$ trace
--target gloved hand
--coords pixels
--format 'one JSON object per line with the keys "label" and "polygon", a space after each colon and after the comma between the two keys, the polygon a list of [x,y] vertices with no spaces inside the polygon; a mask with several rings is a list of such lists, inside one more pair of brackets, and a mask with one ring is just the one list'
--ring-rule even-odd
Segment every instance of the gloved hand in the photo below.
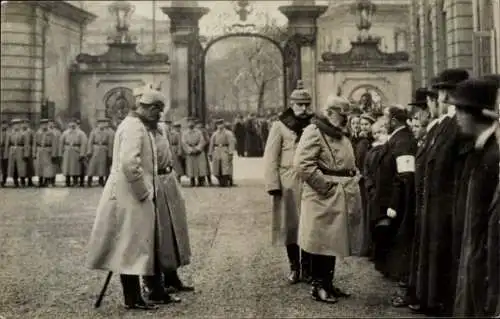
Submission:
{"label": "gloved hand", "polygon": [[395,218],[397,216],[397,212],[393,209],[392,208],[388,208],[387,211],[387,213],[386,213],[389,218]]}
{"label": "gloved hand", "polygon": [[274,196],[280,196],[282,195],[282,191],[279,189],[274,189],[276,190],[272,190],[268,191],[269,195]]}

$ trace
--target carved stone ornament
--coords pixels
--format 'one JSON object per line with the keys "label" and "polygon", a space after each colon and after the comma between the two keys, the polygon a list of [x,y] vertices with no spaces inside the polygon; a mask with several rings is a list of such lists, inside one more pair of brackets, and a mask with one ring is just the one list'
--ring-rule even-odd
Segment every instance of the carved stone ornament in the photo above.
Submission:
{"label": "carved stone ornament", "polygon": [[105,113],[106,117],[111,119],[111,121],[115,127],[125,118],[129,111],[134,101],[133,93],[131,89],[123,87],[116,87],[107,92],[104,97],[104,103],[106,108]]}
{"label": "carved stone ornament", "polygon": [[409,61],[409,54],[406,52],[401,52],[387,53],[380,51],[379,46],[380,39],[376,38],[373,38],[362,41],[351,42],[352,47],[348,52],[342,53],[325,52],[321,56],[323,61],[338,67],[362,68],[367,67],[392,66],[397,66],[403,64],[407,64]]}
{"label": "carved stone ornament", "polygon": [[145,54],[138,53],[136,48],[137,44],[135,43],[113,43],[108,45],[108,51],[101,55],[94,55],[83,53],[78,55],[76,58],[76,63],[91,64],[114,63],[134,65],[155,64],[169,64],[169,56],[163,53]]}

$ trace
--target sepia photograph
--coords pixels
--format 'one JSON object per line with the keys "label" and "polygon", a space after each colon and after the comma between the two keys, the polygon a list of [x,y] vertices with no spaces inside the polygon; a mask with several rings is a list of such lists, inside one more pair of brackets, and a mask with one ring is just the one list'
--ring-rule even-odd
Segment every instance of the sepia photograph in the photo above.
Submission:
{"label": "sepia photograph", "polygon": [[500,318],[500,0],[246,0],[30,1],[1,1],[0,170],[0,319],[207,318]]}

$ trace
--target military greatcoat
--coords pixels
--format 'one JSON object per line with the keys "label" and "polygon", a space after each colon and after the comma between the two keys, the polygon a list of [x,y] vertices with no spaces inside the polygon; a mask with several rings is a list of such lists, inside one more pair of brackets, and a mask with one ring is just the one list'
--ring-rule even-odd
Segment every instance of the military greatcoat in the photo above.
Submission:
{"label": "military greatcoat", "polygon": [[231,132],[225,129],[221,130],[223,131],[218,130],[213,133],[210,140],[209,153],[212,157],[212,174],[215,176],[233,175],[233,164],[232,160],[235,149],[235,142]]}
{"label": "military greatcoat", "polygon": [[184,176],[183,159],[184,154],[183,149],[181,143],[181,133],[175,130],[171,132],[170,136],[170,140],[169,140],[172,153],[172,157],[173,159],[172,164],[173,168],[178,176]]}
{"label": "military greatcoat", "polygon": [[13,177],[16,169],[18,177],[27,177],[27,168],[28,160],[31,155],[30,153],[31,149],[30,141],[28,135],[19,130],[15,131],[11,130],[7,136],[7,141],[4,156],[6,158],[8,158],[8,163],[7,176]]}
{"label": "military greatcoat", "polygon": [[88,141],[87,150],[87,155],[90,159],[87,170],[87,176],[95,176],[104,177],[108,175],[108,163],[110,158],[112,158],[112,137],[107,129],[94,128],[90,134]]}
{"label": "military greatcoat", "polygon": [[79,176],[83,173],[85,173],[81,171],[81,162],[84,158],[87,145],[87,138],[84,132],[78,129],[68,129],[61,135],[59,149],[60,154],[59,154],[62,159],[62,174],[66,176]]}
{"label": "military greatcoat", "polygon": [[183,132],[181,140],[184,151],[186,154],[186,175],[191,178],[200,177],[204,177],[208,175],[208,163],[206,159],[206,155],[204,150],[205,146],[208,141],[205,141],[202,131],[198,129],[194,128],[195,129],[188,129]]}
{"label": "military greatcoat", "polygon": [[91,269],[98,269],[109,270],[120,274],[141,275],[154,275],[156,210],[153,199],[156,191],[157,169],[157,159],[156,148],[153,135],[135,114],[129,114],[120,124],[116,132],[113,150],[113,161],[110,174],[97,207],[96,217],[90,238],[88,249],[88,264]]}
{"label": "military greatcoat", "polygon": [[39,129],[36,133],[34,137],[33,150],[33,157],[35,161],[35,175],[42,178],[50,178],[55,177],[56,173],[54,162],[58,155],[58,137],[53,130],[43,130]]}

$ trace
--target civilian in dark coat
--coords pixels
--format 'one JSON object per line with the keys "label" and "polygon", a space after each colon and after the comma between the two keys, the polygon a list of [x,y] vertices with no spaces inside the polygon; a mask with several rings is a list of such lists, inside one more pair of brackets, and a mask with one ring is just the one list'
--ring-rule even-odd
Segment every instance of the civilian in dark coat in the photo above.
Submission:
{"label": "civilian in dark coat", "polygon": [[373,234],[375,267],[386,276],[396,279],[400,279],[408,273],[411,242],[408,242],[408,236],[411,240],[413,234],[414,198],[414,188],[415,154],[417,150],[416,140],[407,125],[407,112],[397,107],[388,108],[387,130],[390,135],[382,153],[379,164],[379,173],[383,180],[377,185],[375,198],[378,205],[377,214],[370,216],[375,229]]}
{"label": "civilian in dark coat", "polygon": [[[498,243],[498,227],[492,227],[491,222],[498,222],[498,218],[492,213],[490,208],[499,182],[499,149],[495,137],[495,132],[498,127],[498,114],[496,108],[498,85],[496,81],[485,79],[471,79],[461,82],[452,94],[450,100],[457,108],[457,121],[460,131],[465,135],[474,139],[474,148],[468,148],[464,168],[460,175],[460,184],[457,200],[466,204],[457,208],[457,214],[463,217],[463,238],[460,249],[460,258],[454,304],[453,316],[460,317],[490,317],[495,315],[497,305],[487,303],[490,299],[498,299],[498,274],[500,270],[499,258],[500,250]],[[493,273],[493,278],[488,277],[489,273]]]}
{"label": "civilian in dark coat", "polygon": [[262,141],[261,138],[260,133],[258,130],[256,121],[253,116],[246,120],[245,124],[245,146],[246,152],[248,157],[259,157],[263,155]]}
{"label": "civilian in dark coat", "polygon": [[234,125],[233,129],[236,139],[236,148],[238,156],[241,157],[245,156],[245,129],[242,116],[239,116],[236,121]]}

